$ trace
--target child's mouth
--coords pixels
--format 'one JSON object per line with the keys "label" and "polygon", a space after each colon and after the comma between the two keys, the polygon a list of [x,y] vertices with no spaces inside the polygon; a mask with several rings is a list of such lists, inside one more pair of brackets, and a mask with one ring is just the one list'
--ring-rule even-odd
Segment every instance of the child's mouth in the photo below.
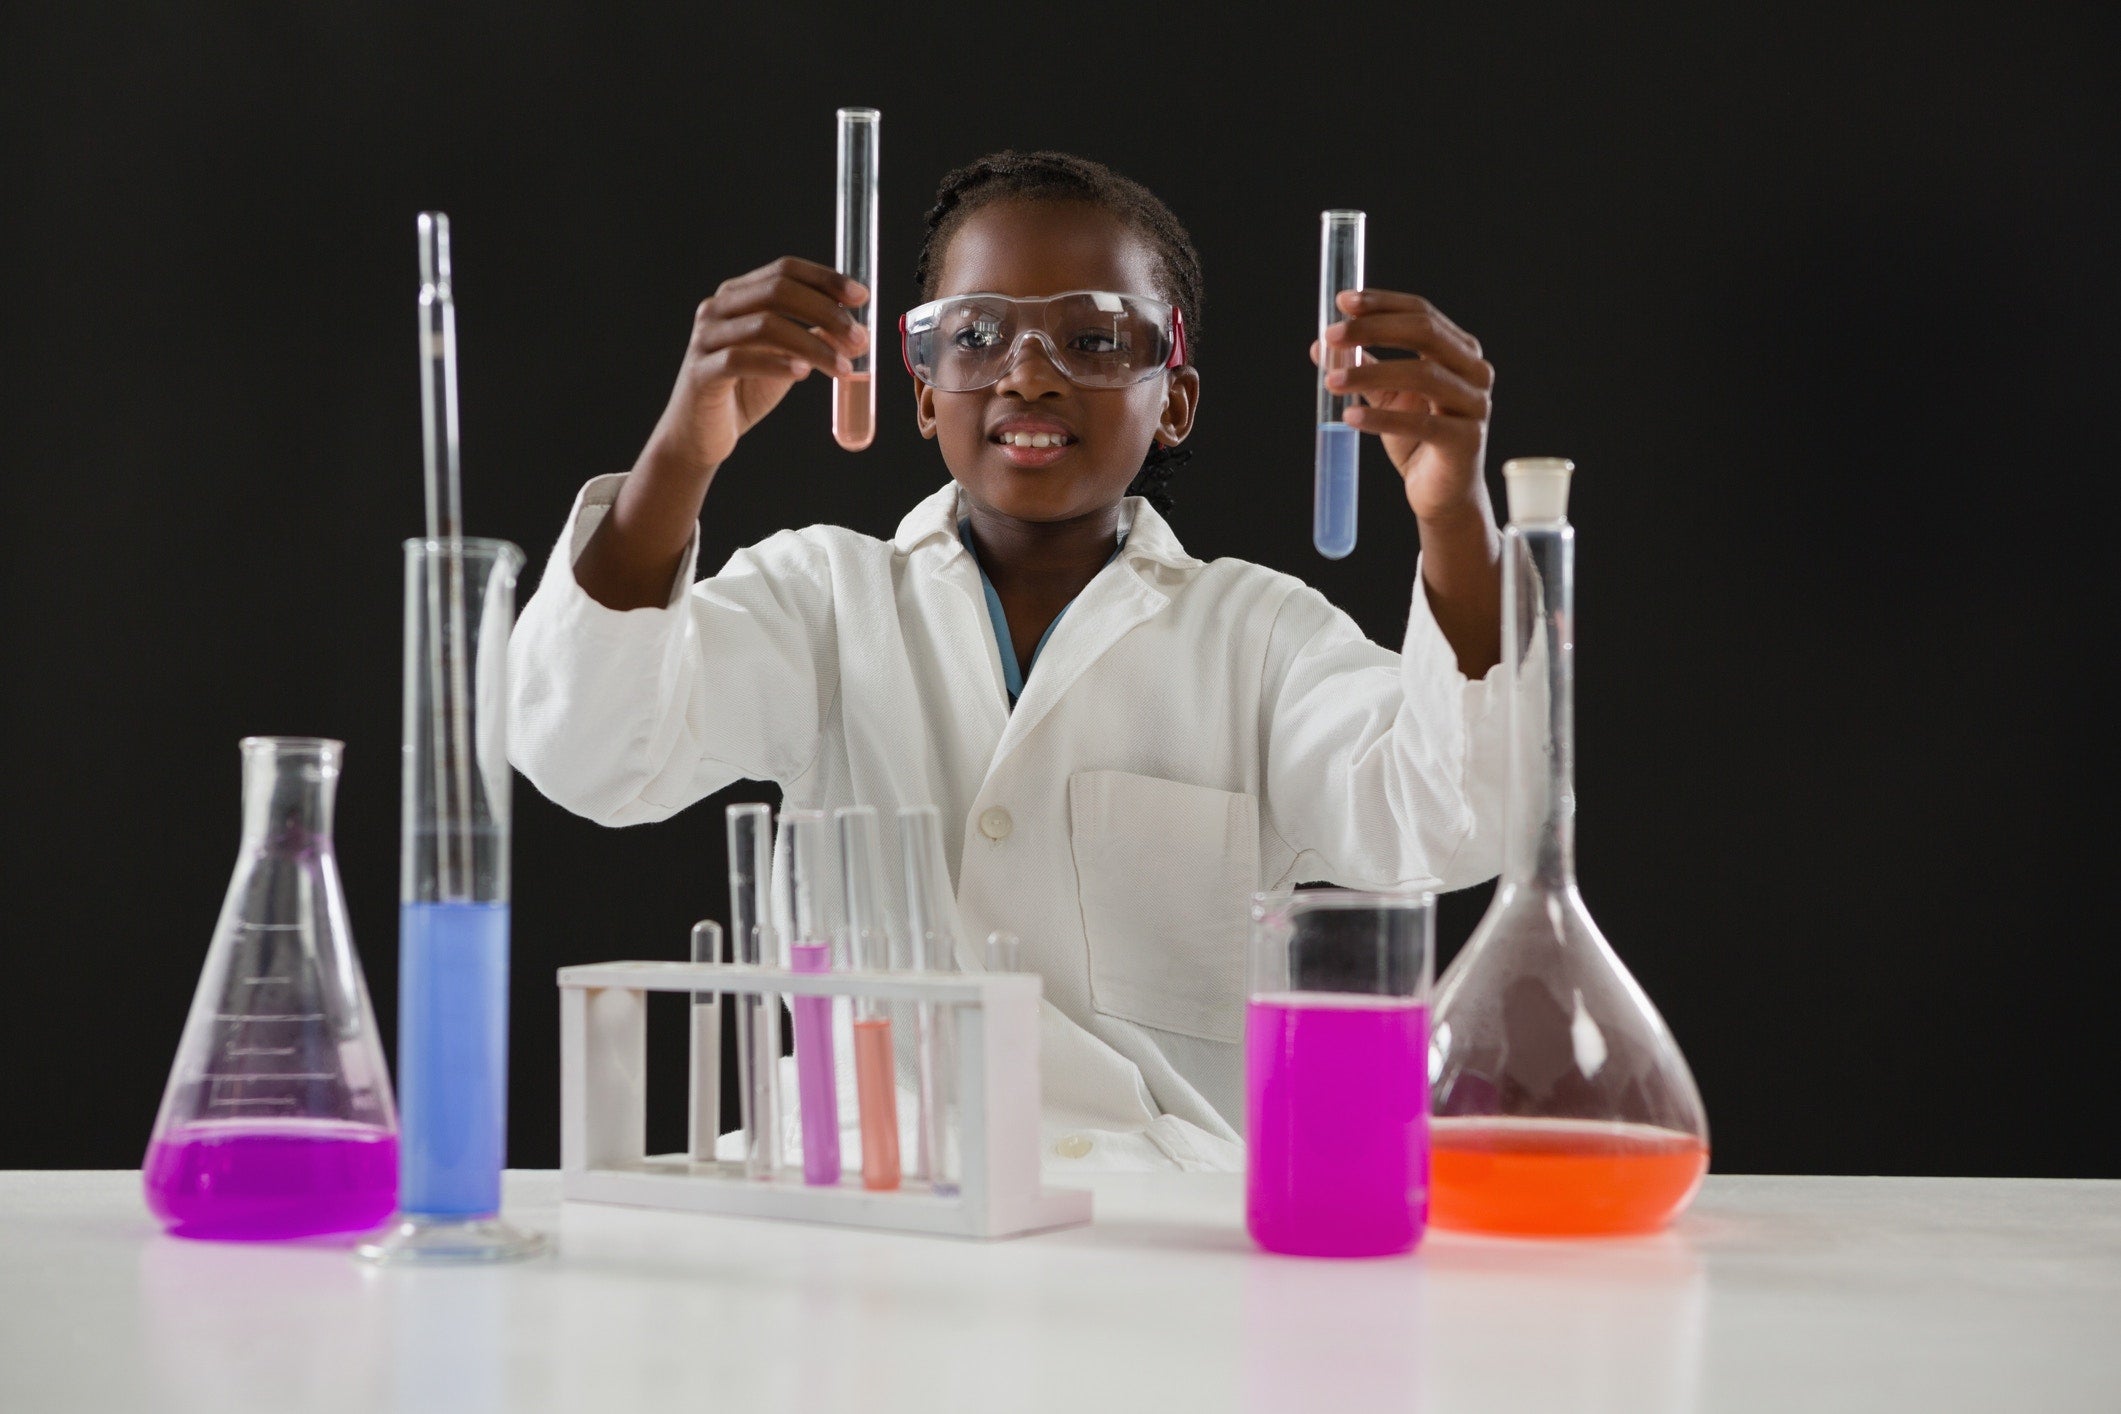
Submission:
{"label": "child's mouth", "polygon": [[1003,455],[1015,465],[1025,467],[1040,467],[1052,463],[1078,442],[1074,435],[1056,424],[1004,425],[987,439],[1002,450]]}

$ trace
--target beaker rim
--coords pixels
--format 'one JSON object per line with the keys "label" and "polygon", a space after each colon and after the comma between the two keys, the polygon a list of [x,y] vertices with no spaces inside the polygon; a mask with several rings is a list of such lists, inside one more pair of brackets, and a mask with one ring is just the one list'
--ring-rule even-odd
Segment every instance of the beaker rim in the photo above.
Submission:
{"label": "beaker rim", "polygon": [[269,751],[283,755],[311,754],[316,755],[337,755],[343,752],[345,744],[343,740],[319,737],[252,735],[239,739],[239,750],[248,753],[256,751]]}
{"label": "beaker rim", "polygon": [[[495,538],[464,536],[455,541],[467,559],[482,559],[509,560],[519,567],[526,561],[525,552],[512,542]],[[411,537],[402,542],[403,549],[409,554],[418,553],[433,556],[445,553],[452,542],[441,537]]]}
{"label": "beaker rim", "polygon": [[1300,903],[1309,906],[1344,908],[1372,908],[1392,906],[1431,908],[1435,907],[1437,895],[1431,890],[1386,891],[1327,888],[1260,892],[1253,895],[1252,906],[1256,913]]}

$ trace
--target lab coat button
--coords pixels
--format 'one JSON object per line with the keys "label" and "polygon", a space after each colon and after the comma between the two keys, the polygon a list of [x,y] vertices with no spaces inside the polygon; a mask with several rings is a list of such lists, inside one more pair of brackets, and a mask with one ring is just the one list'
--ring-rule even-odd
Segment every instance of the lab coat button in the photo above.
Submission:
{"label": "lab coat button", "polygon": [[1093,1142],[1089,1136],[1080,1134],[1070,1134],[1059,1139],[1054,1145],[1054,1153],[1061,1158],[1076,1159],[1084,1157],[1092,1150]]}
{"label": "lab coat button", "polygon": [[1013,824],[1011,817],[1005,809],[995,807],[984,811],[980,817],[979,826],[982,833],[991,840],[1000,841],[1008,837],[1012,830]]}

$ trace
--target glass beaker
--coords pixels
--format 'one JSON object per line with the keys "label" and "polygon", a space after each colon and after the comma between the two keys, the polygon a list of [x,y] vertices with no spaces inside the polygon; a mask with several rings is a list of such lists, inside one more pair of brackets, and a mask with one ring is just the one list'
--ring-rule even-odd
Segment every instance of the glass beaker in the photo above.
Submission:
{"label": "glass beaker", "polygon": [[521,551],[497,540],[443,538],[406,541],[404,701],[401,799],[399,1099],[402,1114],[400,1220],[387,1236],[360,1249],[362,1257],[378,1261],[490,1261],[532,1255],[544,1249],[544,1239],[498,1220],[505,1153],[511,815],[511,772],[506,753],[506,655]]}
{"label": "glass beaker", "polygon": [[386,1219],[395,1201],[398,1146],[390,1087],[350,926],[332,843],[332,815],[343,744],[325,739],[254,737],[242,740],[243,824],[237,862],[171,1071],[143,1166],[147,1205],[172,1232],[186,1237],[281,1238],[372,1228]]}
{"label": "glass beaker", "polygon": [[1253,905],[1246,1040],[1248,1230],[1266,1250],[1306,1256],[1376,1256],[1408,1252],[1421,1240],[1428,1202],[1426,1003],[1433,962],[1433,895],[1312,890],[1256,896]]}
{"label": "glass beaker", "polygon": [[1509,777],[1503,871],[1491,907],[1437,988],[1432,1049],[1433,1220],[1439,1227],[1519,1235],[1597,1235],[1652,1231],[1673,1219],[1695,1193],[1708,1162],[1706,1118],[1690,1071],[1660,1016],[1598,930],[1579,893],[1575,872],[1573,752],[1574,531],[1565,518],[1572,462],[1540,457],[1505,464],[1510,512],[1504,547],[1504,661],[1508,695]]}

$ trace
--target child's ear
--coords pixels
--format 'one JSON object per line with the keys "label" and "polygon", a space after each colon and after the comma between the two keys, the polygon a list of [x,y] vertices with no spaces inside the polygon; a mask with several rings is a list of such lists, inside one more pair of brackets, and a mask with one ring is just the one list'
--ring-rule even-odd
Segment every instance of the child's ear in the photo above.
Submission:
{"label": "child's ear", "polygon": [[915,378],[914,383],[916,398],[916,414],[918,430],[924,439],[935,440],[937,422],[934,410],[934,390],[921,379]]}
{"label": "child's ear", "polygon": [[1180,368],[1168,376],[1166,395],[1162,413],[1155,436],[1155,442],[1168,447],[1176,447],[1190,435],[1197,409],[1200,390],[1200,381],[1197,369],[1189,365]]}

